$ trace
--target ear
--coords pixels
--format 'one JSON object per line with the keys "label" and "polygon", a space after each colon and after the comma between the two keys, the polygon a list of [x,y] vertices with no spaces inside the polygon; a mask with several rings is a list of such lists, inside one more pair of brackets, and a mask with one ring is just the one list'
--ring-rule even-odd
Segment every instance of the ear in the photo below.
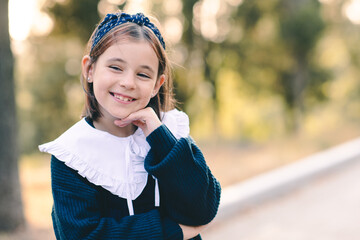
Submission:
{"label": "ear", "polygon": [[82,59],[82,74],[84,79],[89,82],[93,82],[93,65],[91,65],[91,59],[89,55],[85,55]]}
{"label": "ear", "polygon": [[162,86],[166,79],[166,77],[163,73],[156,82],[152,93],[152,97],[154,97],[158,92],[161,86]]}

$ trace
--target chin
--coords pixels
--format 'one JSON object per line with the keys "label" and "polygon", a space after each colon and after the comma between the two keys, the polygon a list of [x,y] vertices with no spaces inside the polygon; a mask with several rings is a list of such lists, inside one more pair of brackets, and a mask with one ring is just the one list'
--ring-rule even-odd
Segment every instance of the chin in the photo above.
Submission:
{"label": "chin", "polygon": [[113,114],[111,114],[114,118],[118,119],[122,119],[127,117],[134,111],[114,111]]}
{"label": "chin", "polygon": [[128,115],[129,117],[129,114],[125,115],[126,114],[116,114],[112,115],[114,119],[123,119],[127,117]]}

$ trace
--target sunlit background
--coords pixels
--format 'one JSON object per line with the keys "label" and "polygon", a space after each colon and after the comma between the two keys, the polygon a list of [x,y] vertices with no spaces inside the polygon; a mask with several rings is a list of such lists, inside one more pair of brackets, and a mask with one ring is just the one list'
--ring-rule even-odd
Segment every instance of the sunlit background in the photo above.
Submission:
{"label": "sunlit background", "polygon": [[80,62],[87,40],[98,21],[107,13],[122,9],[132,13],[141,11],[156,17],[159,21],[169,48],[168,52],[174,65],[175,88],[180,108],[189,114],[191,122],[191,133],[202,148],[215,175],[225,187],[265,171],[275,168],[360,135],[360,47],[360,0],[315,0],[297,1],[271,0],[267,1],[235,0],[200,0],[196,1],[166,0],[102,0],[98,1],[72,0],[9,0],[10,33],[12,40],[12,48],[15,58],[16,96],[20,126],[20,140],[22,155],[21,168],[26,216],[31,225],[38,229],[51,229],[50,215],[51,200],[47,157],[37,153],[37,145],[55,138],[80,118],[83,102],[83,94],[79,79],[80,73]]}
{"label": "sunlit background", "polygon": [[[45,4],[46,0],[9,0],[9,9],[10,35],[14,41],[22,41],[26,40],[30,33],[39,36],[46,36],[52,30],[53,22],[50,16],[41,10],[42,6]],[[227,17],[230,8],[238,7],[244,0],[203,0],[196,3],[194,7],[195,18],[193,23],[197,30],[207,39],[216,40],[227,34],[230,28],[219,29],[217,21],[220,17]],[[182,34],[183,23],[179,17],[182,13],[182,1],[178,0],[163,1],[162,11],[171,15],[163,24],[169,37],[172,42],[179,42]],[[101,15],[105,15],[107,13],[118,9],[117,6],[127,2],[125,10],[131,12],[149,12],[151,8],[151,1],[139,0],[128,1],[122,0],[101,0],[98,5],[98,10]],[[345,1],[341,9],[343,15],[347,17],[353,24],[360,24],[360,0]],[[318,0],[324,4],[331,4],[335,0]],[[67,0],[57,0],[56,2],[63,3]]]}

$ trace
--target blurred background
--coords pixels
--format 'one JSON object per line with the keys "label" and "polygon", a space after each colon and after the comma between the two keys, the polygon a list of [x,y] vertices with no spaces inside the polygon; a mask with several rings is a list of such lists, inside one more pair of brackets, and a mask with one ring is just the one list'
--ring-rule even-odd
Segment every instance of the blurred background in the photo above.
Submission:
{"label": "blurred background", "polygon": [[[8,7],[11,48],[14,58],[14,76],[18,129],[20,183],[24,217],[27,228],[16,235],[20,240],[35,234],[38,239],[49,239],[52,235],[50,214],[52,203],[50,185],[49,156],[38,153],[37,145],[52,140],[80,119],[84,99],[80,79],[81,61],[87,41],[99,20],[107,13],[120,9],[134,13],[141,11],[158,18],[168,49],[168,53],[173,64],[176,96],[179,101],[179,107],[189,115],[191,124],[191,134],[202,148],[213,173],[225,187],[264,172],[295,161],[300,158],[360,136],[360,16],[360,0],[147,0],[10,0]],[[1,236],[5,239],[12,236],[6,234]]]}

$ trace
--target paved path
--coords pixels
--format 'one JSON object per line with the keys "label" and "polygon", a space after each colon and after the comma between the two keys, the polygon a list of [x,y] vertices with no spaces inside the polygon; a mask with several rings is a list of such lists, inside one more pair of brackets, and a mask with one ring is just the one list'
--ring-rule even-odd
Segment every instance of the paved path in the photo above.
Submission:
{"label": "paved path", "polygon": [[314,179],[307,184],[277,198],[266,202],[261,205],[239,212],[229,219],[218,222],[208,228],[202,235],[204,240],[234,239],[245,240],[360,240],[360,158]]}

